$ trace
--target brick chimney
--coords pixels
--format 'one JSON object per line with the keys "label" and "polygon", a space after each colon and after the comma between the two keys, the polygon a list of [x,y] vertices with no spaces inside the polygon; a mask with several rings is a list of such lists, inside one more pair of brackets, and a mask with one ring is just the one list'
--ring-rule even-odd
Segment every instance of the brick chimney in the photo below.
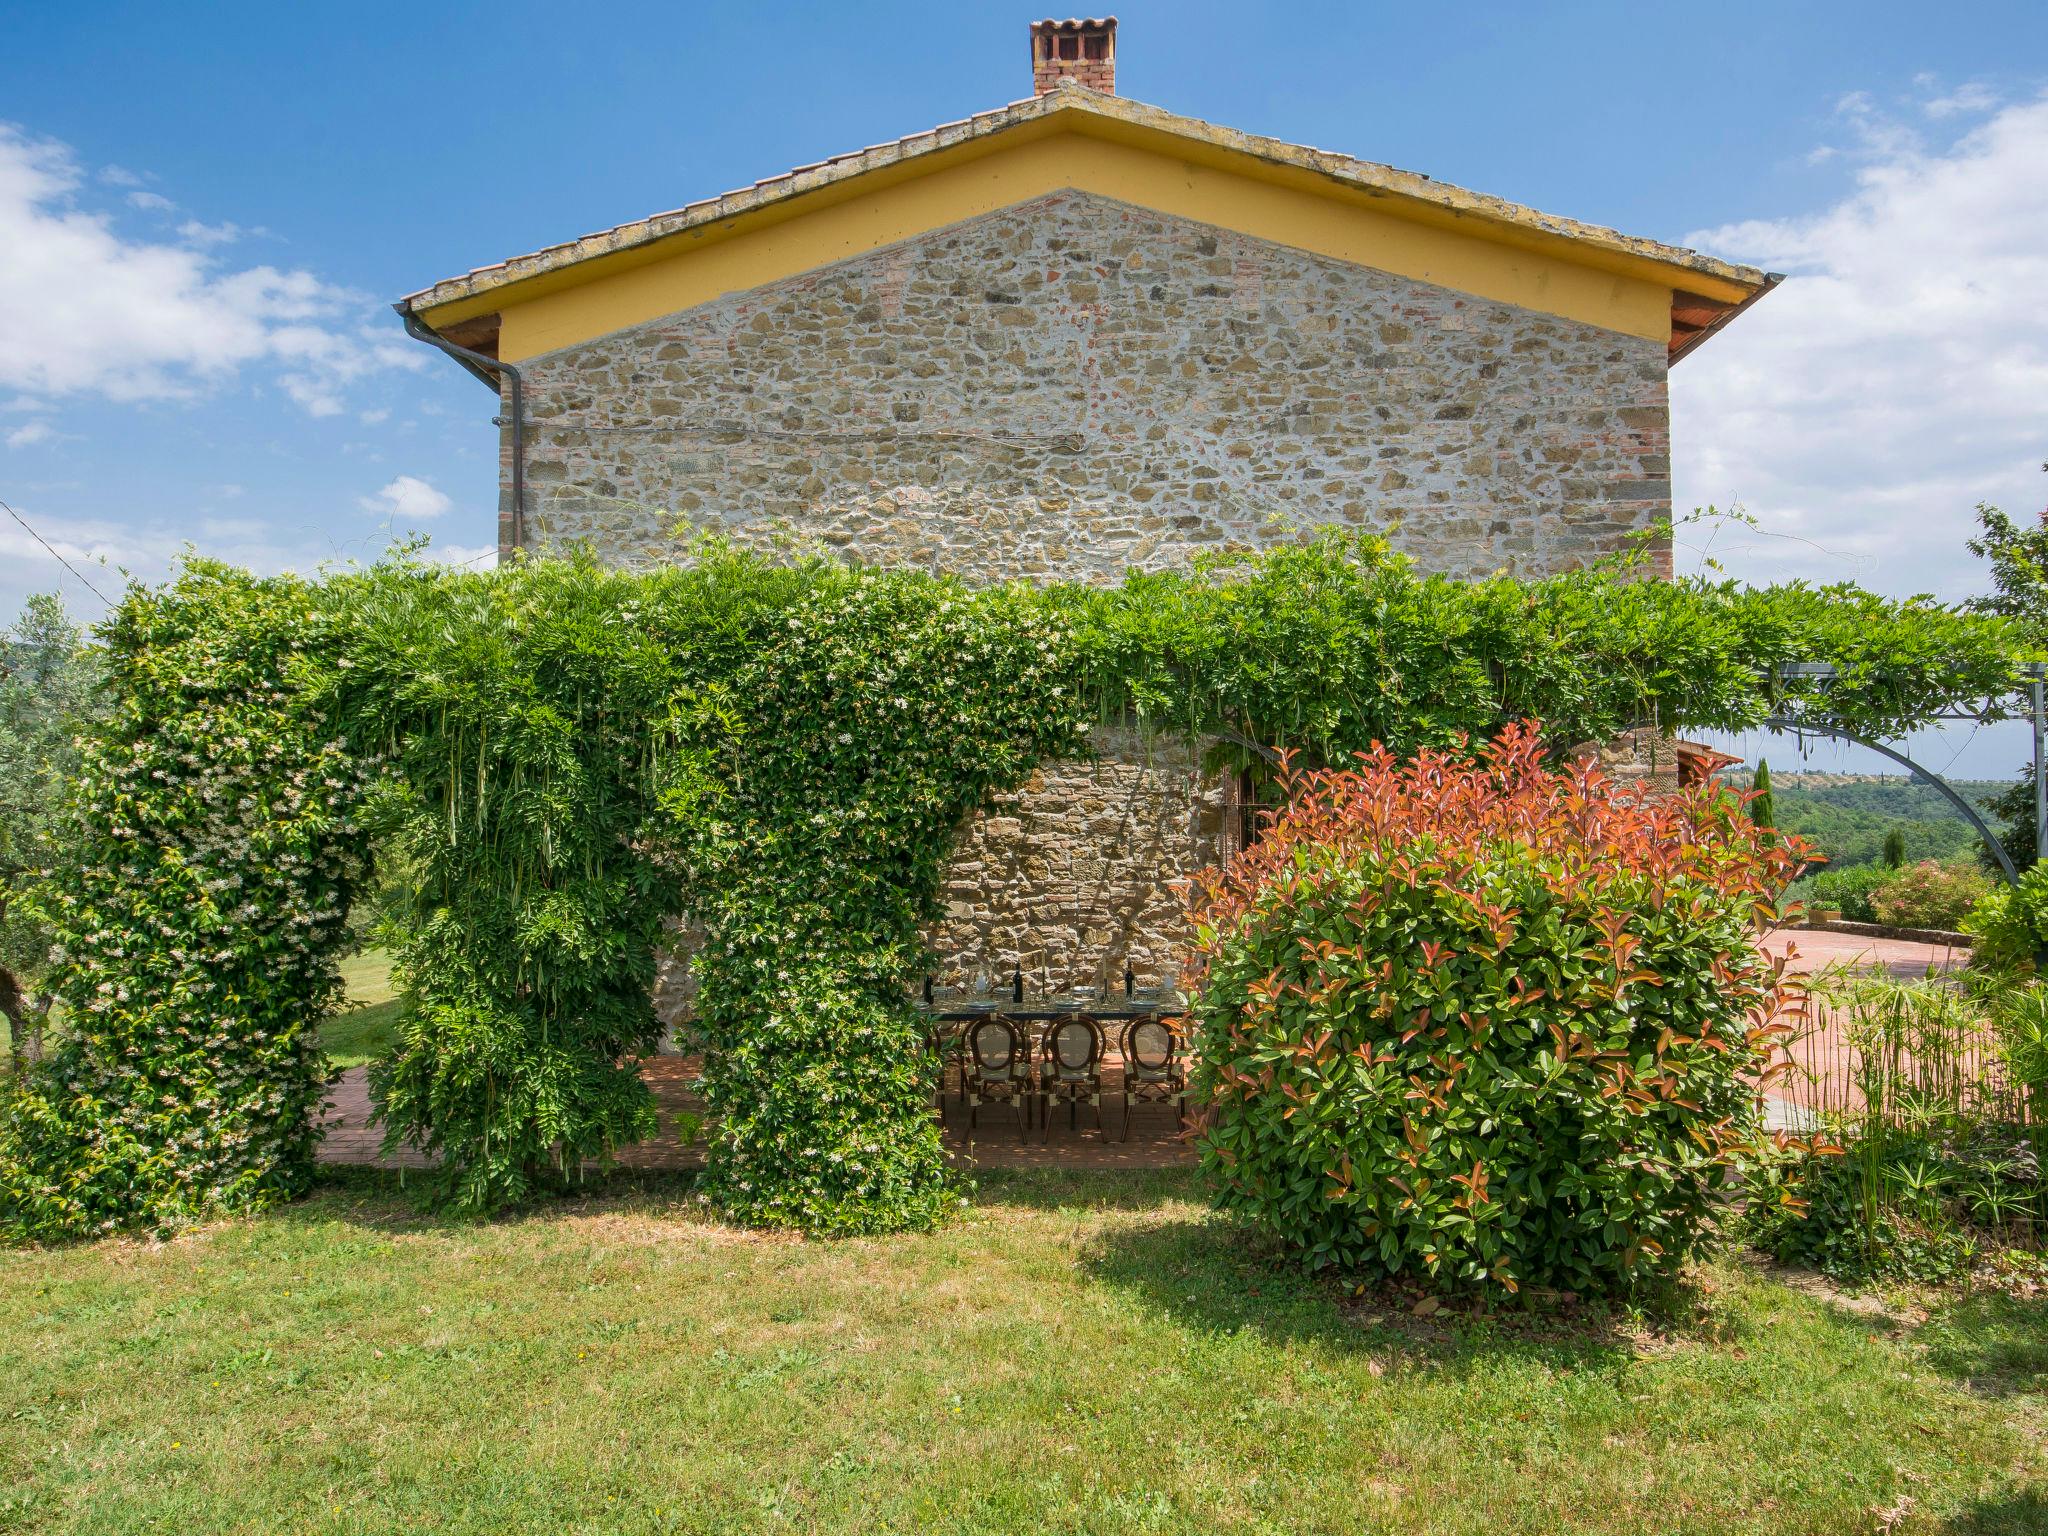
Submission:
{"label": "brick chimney", "polygon": [[1067,79],[1105,94],[1115,95],[1115,61],[1116,17],[1096,19],[1043,20],[1030,25],[1034,95],[1043,95]]}

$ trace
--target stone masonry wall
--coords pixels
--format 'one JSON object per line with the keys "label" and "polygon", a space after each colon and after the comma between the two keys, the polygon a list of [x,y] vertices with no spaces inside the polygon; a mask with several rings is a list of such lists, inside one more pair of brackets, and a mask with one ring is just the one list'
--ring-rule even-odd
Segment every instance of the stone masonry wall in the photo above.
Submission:
{"label": "stone masonry wall", "polygon": [[[970,579],[1118,579],[1126,568],[1181,565],[1203,550],[1265,547],[1327,524],[1384,530],[1424,568],[1465,576],[1556,572],[1618,548],[1668,515],[1668,419],[1663,345],[1433,287],[1080,193],[1064,192],[527,362],[529,541],[635,566],[679,557],[681,523],[765,547],[820,547],[866,563],[954,571]],[[944,920],[933,935],[943,985],[1003,984],[1021,963],[1030,993],[1120,983],[1127,958],[1144,986],[1176,979],[1186,930],[1172,882],[1227,851],[1236,820],[1231,785],[1203,777],[1187,745],[1111,734],[1097,763],[1057,764],[964,828]],[[661,993],[670,1015],[688,993],[674,974]]]}
{"label": "stone masonry wall", "polygon": [[1178,882],[1226,855],[1234,845],[1239,809],[1232,781],[1200,773],[1197,749],[1185,740],[1142,736],[1131,729],[1097,732],[1095,761],[1049,764],[1016,793],[1004,795],[965,829],[952,869],[946,916],[932,936],[940,987],[1001,991],[1021,967],[1028,995],[1061,994],[1077,988],[1120,990],[1127,962],[1140,989],[1175,985],[1190,937]]}
{"label": "stone masonry wall", "polygon": [[[1048,763],[1018,790],[1001,795],[963,828],[952,866],[944,916],[930,933],[934,985],[948,992],[1004,992],[1021,969],[1028,997],[1068,994],[1081,987],[1114,994],[1122,987],[1127,964],[1139,989],[1171,988],[1178,983],[1191,935],[1178,882],[1229,855],[1238,845],[1242,814],[1233,778],[1201,773],[1199,747],[1181,738],[1149,735],[1125,727],[1095,731],[1093,760]],[[689,1010],[694,989],[687,958],[695,943],[690,930],[677,923],[674,947],[662,960],[655,992],[656,1013],[673,1024]]]}
{"label": "stone masonry wall", "polygon": [[1064,192],[526,362],[530,538],[542,545],[584,544],[623,564],[674,558],[678,518],[758,543],[795,537],[874,563],[948,568],[973,578],[1119,578],[1127,566],[1175,566],[1203,549],[1264,546],[1322,524],[1398,528],[1393,541],[1434,571],[1542,575],[1615,548],[1669,514],[1668,418],[1663,344],[1476,298],[1079,193]]}

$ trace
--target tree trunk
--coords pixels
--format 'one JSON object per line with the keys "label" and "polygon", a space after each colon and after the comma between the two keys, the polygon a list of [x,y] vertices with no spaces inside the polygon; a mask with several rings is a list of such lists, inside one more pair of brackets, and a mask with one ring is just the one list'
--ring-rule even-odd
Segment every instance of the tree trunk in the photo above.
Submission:
{"label": "tree trunk", "polygon": [[47,996],[32,1002],[9,967],[0,964],[0,1013],[8,1022],[12,1043],[12,1065],[18,1073],[41,1059],[44,1027],[53,999]]}

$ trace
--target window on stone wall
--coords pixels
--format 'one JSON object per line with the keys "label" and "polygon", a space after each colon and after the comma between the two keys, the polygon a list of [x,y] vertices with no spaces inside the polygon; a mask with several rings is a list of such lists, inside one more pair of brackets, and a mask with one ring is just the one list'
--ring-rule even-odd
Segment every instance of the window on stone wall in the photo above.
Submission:
{"label": "window on stone wall", "polygon": [[1241,849],[1249,847],[1260,839],[1262,829],[1260,819],[1261,804],[1256,783],[1250,770],[1239,771],[1235,788],[1237,819],[1237,846]]}

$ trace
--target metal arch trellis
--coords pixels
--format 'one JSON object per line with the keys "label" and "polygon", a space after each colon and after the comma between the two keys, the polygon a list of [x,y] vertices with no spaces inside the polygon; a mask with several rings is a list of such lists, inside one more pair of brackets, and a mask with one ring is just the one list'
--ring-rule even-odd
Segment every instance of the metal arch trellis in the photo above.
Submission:
{"label": "metal arch trellis", "polygon": [[[1897,750],[1836,725],[1776,714],[1759,723],[1767,730],[1828,736],[1868,748],[1897,763],[1944,796],[1987,843],[2008,882],[2018,884],[2017,870],[2002,842],[1976,810],[1943,779]],[[2044,707],[2044,680],[2048,680],[2048,663],[2024,663],[2015,670],[2027,679],[2031,705],[2037,858],[2043,857],[2042,842],[2048,834],[2048,754],[2044,754],[2044,741],[2048,741],[2048,707]],[[1839,674],[1832,662],[1783,663],[1774,670],[1778,680],[1795,678],[1825,683]],[[1227,729],[1219,733],[1224,740],[1254,752],[1273,764],[1283,760],[1278,752]],[[1970,713],[1935,714],[1929,720],[1984,721],[1992,712],[1988,709]]]}
{"label": "metal arch trellis", "polygon": [[[1773,716],[1760,723],[1765,729],[1828,736],[1863,746],[1905,767],[1913,776],[1941,793],[1983,838],[2009,883],[2018,884],[2018,875],[2010,855],[1973,806],[1951,788],[1945,780],[1894,749],[1835,725],[1786,716]],[[2048,713],[2044,713],[2044,676],[2048,676],[2048,666],[2032,662],[2017,669],[2028,681],[2032,719],[2036,844],[2036,858],[2041,856],[2041,841],[2048,828],[2048,763],[2044,763],[2044,737],[2048,737]],[[1826,682],[1838,675],[1832,663],[1793,663],[1777,668],[1779,678],[1800,678]],[[1984,720],[1989,710],[1971,714],[1946,714],[1929,717],[1941,720]]]}
{"label": "metal arch trellis", "polygon": [[1875,751],[1907,768],[1913,777],[1928,784],[1939,792],[1963,815],[1990,847],[2008,881],[2016,883],[2018,876],[2010,857],[2000,841],[1972,806],[1943,780],[1906,756],[1882,744],[1838,727],[1774,715],[1761,723],[1767,729],[1835,737]]}

